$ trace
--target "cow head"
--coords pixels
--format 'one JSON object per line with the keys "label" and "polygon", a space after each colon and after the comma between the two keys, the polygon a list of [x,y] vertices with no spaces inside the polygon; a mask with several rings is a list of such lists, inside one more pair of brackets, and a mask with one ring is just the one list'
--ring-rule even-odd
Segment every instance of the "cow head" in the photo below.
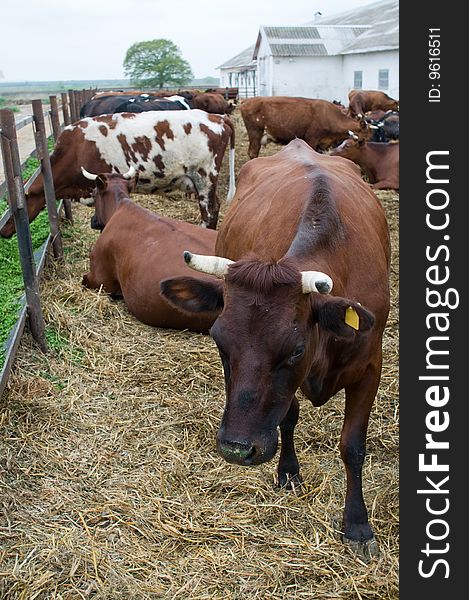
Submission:
{"label": "cow head", "polygon": [[[223,288],[207,281],[202,292],[198,290],[198,280],[186,277],[165,280],[161,284],[161,293],[172,305],[187,312],[207,311],[210,307],[219,306],[221,312],[211,329],[211,334],[217,345],[224,369],[226,396],[226,405],[217,437],[217,449],[221,456],[229,462],[244,465],[255,465],[269,460],[275,455],[278,441],[277,429],[289,410],[295,393],[307,376],[313,373],[319,383],[325,372],[324,348],[330,338],[354,338],[373,326],[374,316],[357,303],[344,298],[328,296],[333,286],[330,277],[319,271],[299,271],[293,258],[284,258],[277,262],[267,263],[246,259],[234,262],[218,257],[202,257],[185,253],[185,260],[190,267],[225,278]],[[346,310],[353,312],[353,326],[347,324]]]}
{"label": "cow head", "polygon": [[356,159],[359,155],[366,142],[364,140],[349,130],[349,135],[350,137],[345,140],[339,145],[331,150],[330,155],[333,156],[340,156],[352,160]]}
{"label": "cow head", "polygon": [[94,174],[87,171],[81,166],[82,173],[84,177],[95,182],[95,187],[93,191],[93,201],[95,208],[95,212],[91,219],[90,225],[92,229],[103,230],[106,224],[116,209],[119,202],[122,198],[126,198],[134,191],[138,177],[136,173],[135,169],[132,165],[129,170],[124,174],[114,173],[108,173]]}

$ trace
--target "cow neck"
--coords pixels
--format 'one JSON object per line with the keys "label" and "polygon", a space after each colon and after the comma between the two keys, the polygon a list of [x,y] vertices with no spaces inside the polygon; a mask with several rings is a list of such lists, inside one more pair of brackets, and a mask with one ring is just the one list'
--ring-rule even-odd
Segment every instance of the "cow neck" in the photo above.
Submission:
{"label": "cow neck", "polygon": [[132,202],[128,196],[128,192],[123,190],[118,189],[116,190],[112,190],[112,193],[109,194],[110,200],[112,197],[112,201],[104,201],[104,207],[105,219],[106,223],[120,207],[128,202]]}

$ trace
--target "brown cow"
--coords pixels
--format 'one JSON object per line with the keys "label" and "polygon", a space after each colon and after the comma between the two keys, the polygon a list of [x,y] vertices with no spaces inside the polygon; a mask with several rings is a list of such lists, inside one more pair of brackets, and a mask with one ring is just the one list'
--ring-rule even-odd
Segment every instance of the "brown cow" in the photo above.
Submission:
{"label": "brown cow", "polygon": [[194,107],[210,113],[219,114],[230,114],[234,109],[233,105],[226,101],[222,95],[218,93],[198,93],[193,96],[192,102]]}
{"label": "brown cow", "polygon": [[296,138],[304,140],[313,148],[317,150],[322,150],[339,143],[348,137],[350,131],[369,137],[370,133],[365,123],[360,123],[344,114],[338,106],[325,100],[277,96],[275,97],[257,97],[243,100],[240,105],[240,110],[249,138],[249,147],[248,151],[250,159],[258,157],[261,145],[265,145],[271,140],[281,144],[286,144]]}
{"label": "brown cow", "polygon": [[[82,175],[81,166],[92,172],[126,172],[132,164],[139,173],[138,188],[142,193],[155,193],[158,189],[165,192],[175,189],[197,194],[203,226],[216,229],[220,204],[216,193],[217,183],[225,150],[231,139],[229,158],[230,180],[229,200],[234,194],[234,127],[228,117],[208,114],[202,110],[133,112],[85,118],[65,128],[59,137],[51,161],[55,190],[57,198],[70,198],[77,201],[91,195],[93,187]],[[32,185],[27,196],[28,220],[33,220],[46,205],[41,174]],[[13,219],[11,218],[0,231],[1,237],[11,237],[15,231]]]}
{"label": "brown cow", "polygon": [[220,352],[224,369],[227,400],[217,439],[218,451],[227,461],[242,465],[256,465],[272,459],[277,450],[279,426],[282,441],[278,472],[280,486],[299,479],[299,465],[294,449],[293,434],[300,408],[295,393],[300,388],[316,407],[322,405],[340,390],[345,389],[345,415],[340,444],[341,457],[345,465],[347,480],[343,526],[344,539],[359,553],[374,553],[377,548],[363,499],[361,477],[369,415],[380,380],[382,356],[382,336],[389,310],[389,274],[390,254],[388,229],[383,209],[370,187],[363,182],[355,165],[346,160],[317,153],[301,140],[295,140],[275,155],[250,161],[243,166],[239,175],[237,192],[220,228],[216,245],[216,257],[204,257],[185,252],[186,261],[195,268],[224,278],[222,292],[217,279],[210,294],[206,287],[202,295],[188,279],[175,278],[162,282],[162,293],[173,304],[188,312],[208,309],[218,302],[224,308],[210,331]]}
{"label": "brown cow", "polygon": [[[198,247],[198,252],[213,253],[217,234],[214,230],[202,228],[192,224],[160,216],[134,203],[128,196],[136,183],[131,171],[124,175],[103,173],[98,175],[91,174],[85,171],[84,175],[95,182],[95,214],[92,220],[92,227],[103,231],[90,252],[90,271],[83,276],[83,285],[92,289],[99,289],[101,285],[112,297],[122,297],[130,312],[140,321],[151,326],[176,329],[187,329],[197,332],[207,333],[216,318],[216,312],[204,314],[185,314],[168,304],[159,293],[160,281],[168,277],[189,275],[190,271],[182,258],[184,249],[188,246]],[[200,283],[212,278],[201,274]]]}
{"label": "brown cow", "polygon": [[352,117],[356,116],[361,117],[367,112],[379,109],[386,111],[390,110],[395,111],[399,110],[399,102],[381,91],[367,90],[351,90],[348,95],[349,99],[349,110]]}
{"label": "brown cow", "polygon": [[350,160],[359,165],[363,172],[368,178],[372,188],[377,189],[392,189],[399,190],[399,142],[392,142],[388,143],[378,142],[366,142],[352,137],[346,140],[339,146],[331,151],[331,156],[339,156]]}

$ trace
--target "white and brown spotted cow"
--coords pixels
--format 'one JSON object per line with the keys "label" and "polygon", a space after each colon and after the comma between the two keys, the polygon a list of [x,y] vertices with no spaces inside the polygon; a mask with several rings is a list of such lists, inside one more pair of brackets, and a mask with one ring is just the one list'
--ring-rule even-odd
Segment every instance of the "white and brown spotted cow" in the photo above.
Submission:
{"label": "white and brown spotted cow", "polygon": [[[77,201],[92,195],[94,184],[83,176],[81,167],[93,173],[125,173],[132,165],[139,174],[137,191],[148,193],[178,189],[195,194],[198,199],[203,226],[215,229],[218,221],[219,203],[216,192],[218,179],[225,150],[230,140],[230,180],[228,200],[234,196],[234,127],[227,117],[207,113],[201,110],[125,113],[85,118],[65,128],[59,137],[51,159],[56,198],[69,198]],[[44,190],[42,176],[39,176],[30,189],[26,199],[29,221],[33,220],[45,206]],[[1,237],[11,237],[16,229],[11,218],[0,231]]]}

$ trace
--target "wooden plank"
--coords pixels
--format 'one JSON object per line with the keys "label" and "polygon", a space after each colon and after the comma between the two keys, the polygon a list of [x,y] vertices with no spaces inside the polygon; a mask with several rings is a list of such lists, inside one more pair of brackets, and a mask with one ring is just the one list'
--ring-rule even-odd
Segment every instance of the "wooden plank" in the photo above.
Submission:
{"label": "wooden plank", "polygon": [[49,96],[51,109],[50,107],[51,124],[54,138],[54,143],[56,143],[61,131],[58,106],[57,97],[53,95]]}
{"label": "wooden plank", "polygon": [[[3,347],[5,351],[5,359],[3,365],[0,370],[0,398],[4,390],[9,377],[24,330],[26,322],[27,312],[25,295],[23,294],[19,301],[20,306],[18,319],[16,323],[13,327]],[[52,241],[52,236],[50,233],[43,244],[34,254],[36,276],[40,277],[44,269],[46,263],[48,251]],[[60,201],[58,208],[59,214],[62,209],[64,201]]]}
{"label": "wooden plank", "polygon": [[4,363],[0,372],[0,398],[7,383],[20,341],[25,327],[27,310],[25,305],[21,309],[20,315],[7,340],[4,346],[6,351]]}
{"label": "wooden plank", "polygon": [[45,128],[44,117],[41,100],[33,100],[32,102],[36,132],[36,147],[41,163],[41,170],[43,179],[46,204],[50,228],[53,238],[53,247],[55,259],[63,260],[63,250],[58,218],[54,184]]}
{"label": "wooden plank", "polygon": [[64,126],[68,126],[71,122],[69,108],[68,96],[67,93],[63,92],[61,93],[63,120]]}
{"label": "wooden plank", "polygon": [[44,352],[48,350],[45,336],[43,315],[39,297],[39,287],[35,272],[33,252],[25,197],[21,173],[21,165],[17,143],[14,115],[11,110],[3,109],[0,113],[0,121],[2,129],[1,141],[3,159],[8,187],[8,199],[15,223],[20,260],[29,314],[30,328],[34,338]]}

